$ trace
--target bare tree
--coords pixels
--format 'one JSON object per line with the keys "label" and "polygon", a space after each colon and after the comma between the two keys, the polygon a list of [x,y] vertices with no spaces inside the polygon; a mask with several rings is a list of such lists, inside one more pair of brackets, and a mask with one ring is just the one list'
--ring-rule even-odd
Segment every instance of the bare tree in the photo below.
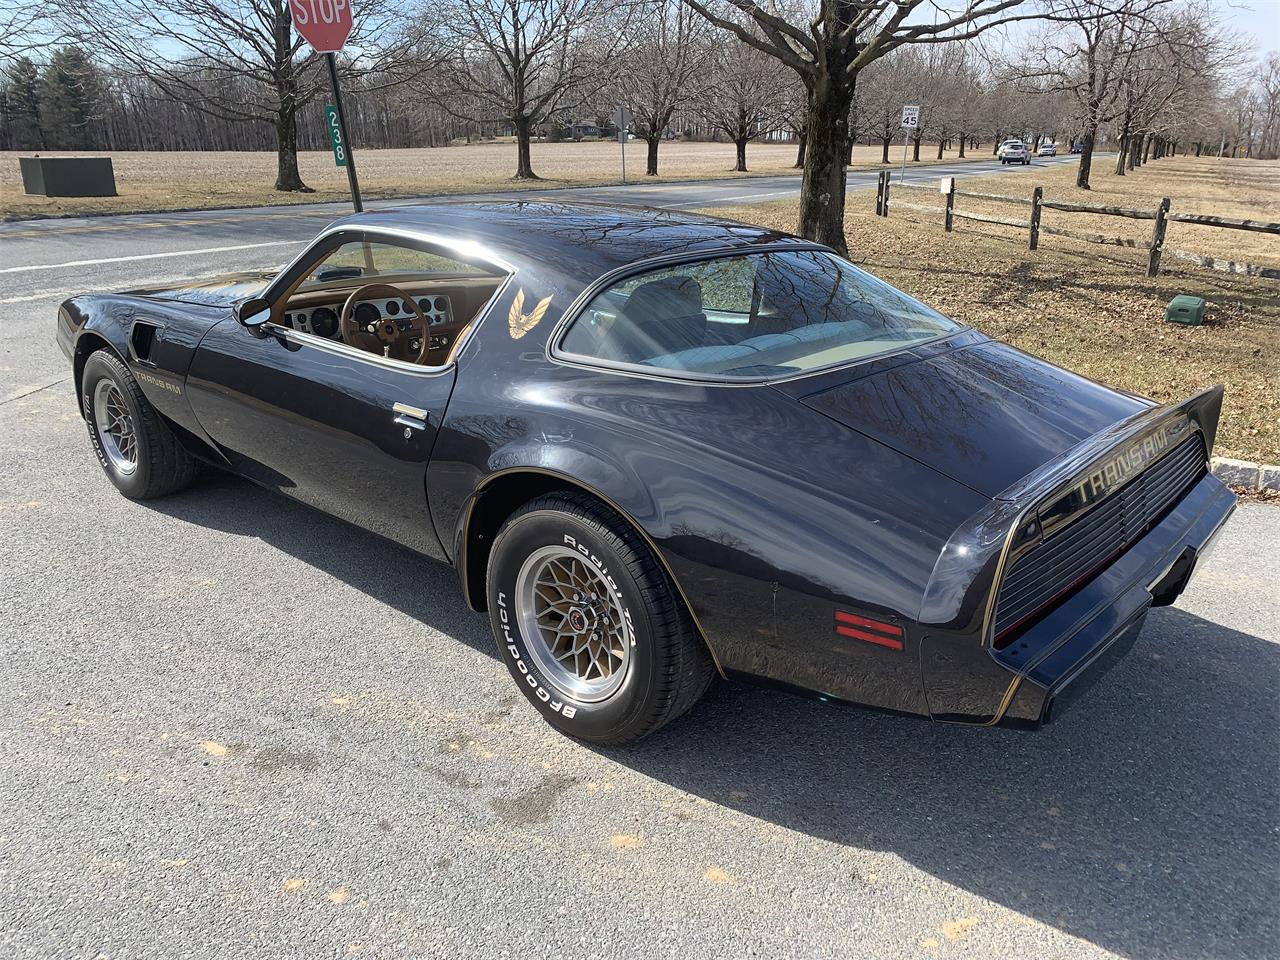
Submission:
{"label": "bare tree", "polygon": [[1028,86],[1064,93],[1072,103],[1073,120],[1081,132],[1081,156],[1077,170],[1077,187],[1089,189],[1093,152],[1101,127],[1116,120],[1122,111],[1121,82],[1147,48],[1142,43],[1144,30],[1160,7],[1172,0],[1048,0],[1055,24],[1042,28],[1031,44],[1031,53],[1008,70],[1011,78],[1025,90]]}
{"label": "bare tree", "polygon": [[[293,29],[288,0],[57,0],[66,27],[101,49],[126,71],[147,78],[167,96],[220,119],[251,123],[271,121],[276,129],[277,167],[276,191],[309,191],[298,173],[298,111],[328,87],[317,55]],[[401,0],[352,0],[355,27],[349,44],[360,52],[356,59],[343,59],[342,74],[352,78],[376,73],[396,83],[430,66],[434,58],[406,31]]]}
{"label": "bare tree", "polygon": [[[844,251],[844,208],[849,115],[860,70],[900,46],[912,43],[939,43],[975,37],[994,26],[1041,16],[1039,11],[1019,11],[1025,0],[966,0],[953,6],[944,0],[817,0],[785,11],[770,0],[683,0],[705,17],[798,73],[808,93],[808,138],[802,186],[798,233]],[[922,16],[938,12],[931,22]]]}
{"label": "bare tree", "polygon": [[3,0],[0,4],[0,64],[30,56],[59,43],[66,39],[65,31],[57,20],[50,18],[47,5],[39,0]]}
{"label": "bare tree", "polygon": [[1223,71],[1238,65],[1239,43],[1220,30],[1206,8],[1194,6],[1181,9],[1154,11],[1137,25],[1130,54],[1117,81],[1119,148],[1115,171],[1118,176],[1142,163],[1154,139],[1158,156],[1163,152],[1166,135],[1179,126],[1183,117],[1198,111],[1202,100],[1216,90]]}
{"label": "bare tree", "polygon": [[1280,54],[1273,52],[1267,55],[1267,59],[1255,72],[1253,84],[1261,106],[1259,121],[1259,149],[1258,156],[1265,159],[1273,159],[1280,155]]}
{"label": "bare tree", "polygon": [[678,0],[655,0],[639,10],[631,25],[629,47],[616,63],[615,99],[632,111],[632,132],[647,142],[646,175],[657,176],[659,146],[676,111],[700,97],[710,55],[709,30],[704,20]]}
{"label": "bare tree", "polygon": [[445,108],[456,115],[477,122],[503,122],[512,126],[517,142],[517,167],[514,179],[538,179],[531,162],[531,144],[534,128],[560,111],[578,108],[587,98],[589,81],[595,80],[622,42],[625,31],[621,30],[611,0],[439,0],[428,8],[428,16],[445,45],[453,51],[448,63],[431,81]]}
{"label": "bare tree", "polygon": [[736,145],[735,172],[747,172],[746,149],[750,141],[778,129],[784,122],[787,96],[786,77],[780,70],[776,60],[748,44],[731,41],[722,46],[714,58],[710,80],[704,89],[702,111],[712,126],[721,131]]}

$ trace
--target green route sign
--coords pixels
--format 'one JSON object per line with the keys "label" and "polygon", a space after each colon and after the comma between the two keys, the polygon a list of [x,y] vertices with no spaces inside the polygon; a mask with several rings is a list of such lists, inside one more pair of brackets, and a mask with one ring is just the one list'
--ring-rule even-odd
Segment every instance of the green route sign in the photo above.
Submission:
{"label": "green route sign", "polygon": [[330,136],[336,167],[347,167],[347,149],[342,137],[341,126],[339,121],[337,108],[333,105],[325,104],[326,121]]}

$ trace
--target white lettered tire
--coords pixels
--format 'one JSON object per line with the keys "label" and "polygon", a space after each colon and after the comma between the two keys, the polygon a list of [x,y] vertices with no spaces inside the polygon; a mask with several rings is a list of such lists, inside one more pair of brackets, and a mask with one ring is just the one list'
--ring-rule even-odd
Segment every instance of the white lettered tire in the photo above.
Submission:
{"label": "white lettered tire", "polygon": [[125,364],[112,352],[102,348],[89,356],[83,370],[81,384],[83,412],[94,453],[111,482],[128,498],[138,500],[152,499],[177,491],[189,485],[195,473],[195,460],[181,444],[168,425],[152,406]]}
{"label": "white lettered tire", "polygon": [[578,493],[553,493],[536,499],[515,512],[500,529],[491,551],[486,584],[490,618],[500,653],[518,687],[547,720],[565,733],[594,743],[615,744],[636,741],[686,712],[704,694],[714,675],[714,666],[664,568],[631,526],[594,498]]}

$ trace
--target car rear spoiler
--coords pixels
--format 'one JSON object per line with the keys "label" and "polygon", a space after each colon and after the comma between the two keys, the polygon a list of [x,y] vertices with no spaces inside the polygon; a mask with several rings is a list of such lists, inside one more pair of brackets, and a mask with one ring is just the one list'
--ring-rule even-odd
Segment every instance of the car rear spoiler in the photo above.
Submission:
{"label": "car rear spoiler", "polygon": [[[1027,513],[1042,504],[1053,503],[1080,483],[1082,478],[1099,473],[1102,465],[1110,466],[1119,453],[1143,446],[1150,437],[1177,441],[1196,430],[1203,436],[1206,456],[1211,455],[1221,411],[1224,388],[1220,383],[1176,405],[1154,405],[1089,437],[1004,490],[987,506],[959,527],[942,550],[923,597],[918,622],[972,634],[987,631],[1002,560]],[[1134,473],[1116,475],[1116,485],[1126,482]]]}
{"label": "car rear spoiler", "polygon": [[1163,424],[1176,421],[1181,417],[1195,424],[1204,438],[1206,454],[1211,457],[1221,410],[1224,387],[1220,383],[1174,406],[1154,405],[1095,434],[1017,482],[997,496],[998,500],[1016,502],[1039,493],[1043,495],[1060,483],[1070,479],[1114,449],[1121,447]]}

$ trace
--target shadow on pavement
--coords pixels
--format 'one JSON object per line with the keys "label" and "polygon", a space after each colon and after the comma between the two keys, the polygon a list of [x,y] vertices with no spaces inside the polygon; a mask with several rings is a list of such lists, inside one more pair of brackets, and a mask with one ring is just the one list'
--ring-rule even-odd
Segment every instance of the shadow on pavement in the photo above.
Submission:
{"label": "shadow on pavement", "polygon": [[[690,715],[636,746],[598,751],[615,762],[708,800],[815,838],[894,854],[931,875],[1116,953],[1135,957],[1210,958],[1272,956],[1280,937],[1280,696],[1280,646],[1212,623],[1177,608],[1154,610],[1133,653],[1051,726],[1036,732],[965,728],[848,709],[745,686],[723,686]],[[451,569],[236,479],[207,479],[189,494],[154,502],[152,508],[199,525],[256,537],[490,656],[496,656],[486,619],[467,610]]]}
{"label": "shadow on pavement", "polygon": [[1119,954],[1137,957],[1210,958],[1273,956],[1280,937],[1280,831],[1280,697],[1280,646],[1221,627],[1176,608],[1154,610],[1132,654],[1052,725],[1036,732],[966,728],[848,710],[747,688],[720,695],[660,734],[624,751],[604,751],[614,760],[663,782],[763,820],[832,842],[894,853],[931,875]]}
{"label": "shadow on pavement", "polygon": [[309,566],[320,569],[370,597],[497,660],[497,651],[487,617],[470,611],[463,597],[459,581],[451,566],[421,556],[397,544],[300,503],[227,474],[212,470],[201,476],[189,491],[140,504],[185,522],[238,535],[258,538]]}

